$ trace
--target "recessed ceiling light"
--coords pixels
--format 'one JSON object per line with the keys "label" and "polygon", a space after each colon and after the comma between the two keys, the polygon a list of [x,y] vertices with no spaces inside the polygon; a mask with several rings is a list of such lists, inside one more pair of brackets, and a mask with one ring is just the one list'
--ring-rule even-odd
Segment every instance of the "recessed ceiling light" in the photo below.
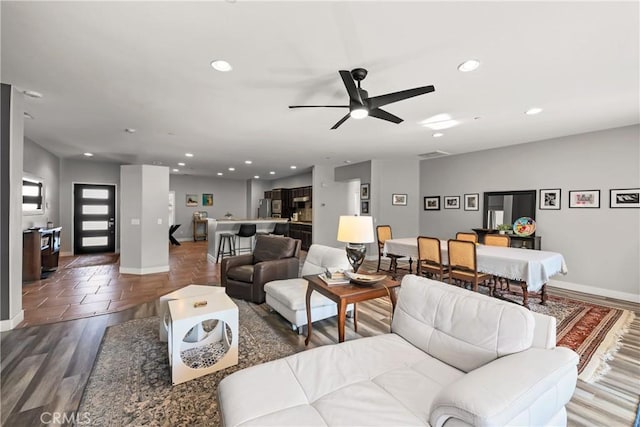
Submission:
{"label": "recessed ceiling light", "polygon": [[254,179],[258,179],[261,177],[257,175],[256,176],[255,174]]}
{"label": "recessed ceiling light", "polygon": [[172,171],[175,172],[179,172],[179,169],[175,168],[173,168]]}
{"label": "recessed ceiling light", "polygon": [[350,116],[355,119],[362,119],[368,116],[369,114],[368,110],[364,108],[359,108],[355,109],[350,112]]}
{"label": "recessed ceiling light", "polygon": [[85,151],[84,156],[91,157],[93,156],[93,153],[87,152],[86,153]]}
{"label": "recessed ceiling light", "polygon": [[185,166],[185,163],[183,162],[179,162],[178,165],[181,166]]}
{"label": "recessed ceiling light", "polygon": [[526,111],[525,114],[530,115],[535,115],[540,113],[544,110],[543,109],[538,107],[533,107],[535,108],[531,108]]}
{"label": "recessed ceiling light", "polygon": [[245,160],[244,163],[247,164],[252,164],[252,161],[250,160]]}
{"label": "recessed ceiling light", "polygon": [[345,160],[344,163],[349,164],[353,162],[350,160]]}
{"label": "recessed ceiling light", "polygon": [[293,165],[289,167],[292,169],[296,169],[298,167],[294,165]]}
{"label": "recessed ceiling light", "polygon": [[218,172],[217,175],[219,176],[223,176],[223,173],[222,172]]}
{"label": "recessed ceiling light", "polygon": [[23,112],[23,114],[24,118],[29,119],[33,119],[33,116],[27,112]]}
{"label": "recessed ceiling light", "polygon": [[468,72],[476,70],[479,67],[480,63],[479,61],[474,59],[470,59],[462,63],[458,66],[458,70],[462,72]]}
{"label": "recessed ceiling light", "polygon": [[215,70],[223,72],[227,72],[232,70],[232,66],[226,61],[222,60],[215,60],[211,62],[211,65]]}
{"label": "recessed ceiling light", "polygon": [[194,157],[194,154],[192,153],[185,153],[185,156],[188,157]]}
{"label": "recessed ceiling light", "polygon": [[442,133],[434,133],[433,136],[434,137],[436,138],[441,137],[445,134]]}
{"label": "recessed ceiling light", "polygon": [[231,171],[235,171],[235,168],[233,167],[229,167],[228,170]]}
{"label": "recessed ceiling light", "polygon": [[274,171],[270,171],[269,174],[271,175],[275,175],[276,172]]}
{"label": "recessed ceiling light", "polygon": [[127,128],[126,127],[125,132],[130,133],[132,134],[136,132],[136,129],[131,128]]}
{"label": "recessed ceiling light", "polygon": [[41,98],[43,97],[42,93],[35,91],[28,90],[24,90],[23,93],[25,95],[32,98]]}

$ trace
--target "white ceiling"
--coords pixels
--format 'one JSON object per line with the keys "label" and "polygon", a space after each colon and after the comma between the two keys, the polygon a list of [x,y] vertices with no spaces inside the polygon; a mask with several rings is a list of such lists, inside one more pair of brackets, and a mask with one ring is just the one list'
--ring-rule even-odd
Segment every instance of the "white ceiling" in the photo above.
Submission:
{"label": "white ceiling", "polygon": [[[315,164],[328,164],[412,155],[441,150],[454,154],[639,123],[639,2],[302,2],[238,2],[1,2],[1,81],[44,94],[42,99],[26,98],[26,109],[35,119],[25,121],[25,135],[61,157],[81,158],[84,151],[96,153],[94,159],[136,163],[161,162],[174,168],[180,160],[188,162],[184,172],[246,179],[273,170],[281,177]],[[338,109],[288,109],[288,104],[346,104],[347,96],[337,70],[364,67],[370,71],[362,86],[373,96],[433,83],[436,92],[383,107],[406,121],[398,125],[372,118],[349,120],[337,130],[329,130],[346,112]],[[444,131],[442,138],[432,138],[433,131],[420,125],[421,121],[439,113],[447,113],[462,124]],[[455,67],[468,58],[480,59],[482,65],[476,72],[460,73]],[[214,72],[209,63],[222,57],[235,67],[230,73]],[[526,116],[523,111],[533,106],[544,108],[542,115]],[[184,152],[195,152],[194,159],[185,159]],[[136,134],[125,133],[124,128],[136,128]]]}

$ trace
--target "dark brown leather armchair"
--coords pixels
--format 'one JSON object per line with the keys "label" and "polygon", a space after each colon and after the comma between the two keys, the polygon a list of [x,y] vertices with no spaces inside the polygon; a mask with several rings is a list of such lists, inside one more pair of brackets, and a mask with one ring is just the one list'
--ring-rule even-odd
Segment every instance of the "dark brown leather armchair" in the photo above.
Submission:
{"label": "dark brown leather armchair", "polygon": [[258,235],[253,253],[224,258],[221,264],[221,282],[229,296],[254,302],[260,304],[265,301],[264,285],[268,282],[275,280],[280,280],[298,277],[299,269],[299,253],[301,245],[301,240],[286,237],[263,235]]}

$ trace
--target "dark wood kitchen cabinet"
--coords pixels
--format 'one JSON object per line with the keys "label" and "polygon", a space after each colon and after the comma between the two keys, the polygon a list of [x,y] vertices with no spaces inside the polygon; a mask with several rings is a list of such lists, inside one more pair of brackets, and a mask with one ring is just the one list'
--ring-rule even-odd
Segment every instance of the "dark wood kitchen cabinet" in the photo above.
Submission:
{"label": "dark wood kitchen cabinet", "polygon": [[290,228],[290,237],[301,240],[301,246],[302,250],[308,251],[312,243],[312,224],[295,223],[291,223]]}

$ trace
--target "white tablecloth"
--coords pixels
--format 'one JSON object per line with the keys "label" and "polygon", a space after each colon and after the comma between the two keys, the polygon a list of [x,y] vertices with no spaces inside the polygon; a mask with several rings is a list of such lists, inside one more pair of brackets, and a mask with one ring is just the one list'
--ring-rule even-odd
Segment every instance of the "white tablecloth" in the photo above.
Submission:
{"label": "white tablecloth", "polygon": [[[564,259],[561,254],[553,252],[528,249],[499,247],[495,246],[479,245],[476,250],[478,267],[478,271],[510,279],[527,282],[527,287],[530,292],[538,292],[548,282],[551,277],[559,273],[567,274],[567,267]],[[418,260],[417,237],[386,240],[383,252],[411,257]],[[443,263],[448,264],[448,252],[447,241],[443,240],[441,244]]]}

